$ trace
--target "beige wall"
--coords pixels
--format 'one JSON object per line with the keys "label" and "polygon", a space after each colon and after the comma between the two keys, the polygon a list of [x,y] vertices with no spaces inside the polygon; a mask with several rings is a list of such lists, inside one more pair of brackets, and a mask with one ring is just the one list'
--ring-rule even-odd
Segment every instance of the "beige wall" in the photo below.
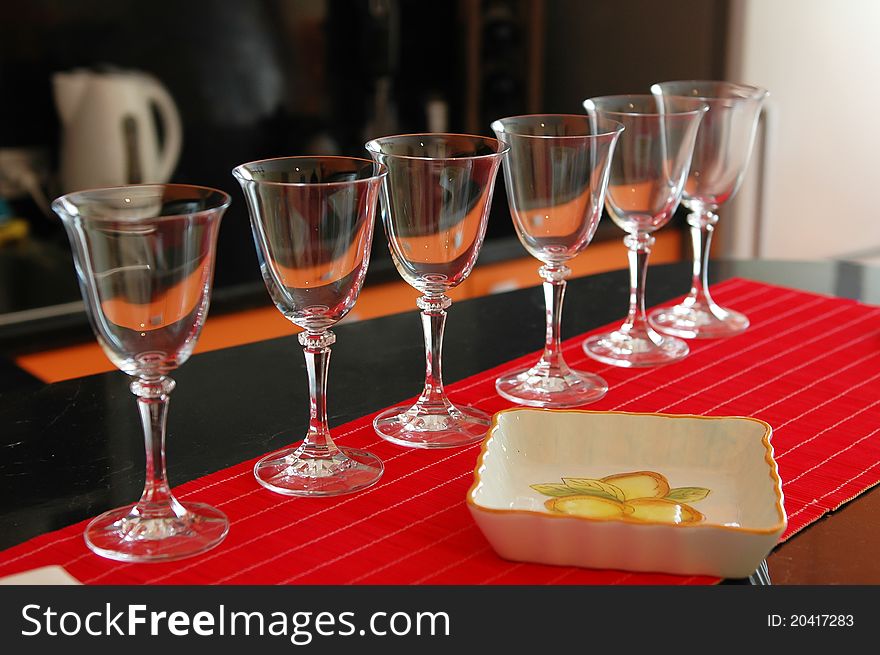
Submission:
{"label": "beige wall", "polygon": [[864,259],[880,258],[880,151],[880,3],[876,0],[732,0],[728,78],[763,86],[771,91],[766,114],[766,152],[758,253],[753,252],[756,227],[753,221],[758,198],[760,166],[756,156],[734,207],[723,213],[721,227],[729,255],[793,259],[841,258]]}

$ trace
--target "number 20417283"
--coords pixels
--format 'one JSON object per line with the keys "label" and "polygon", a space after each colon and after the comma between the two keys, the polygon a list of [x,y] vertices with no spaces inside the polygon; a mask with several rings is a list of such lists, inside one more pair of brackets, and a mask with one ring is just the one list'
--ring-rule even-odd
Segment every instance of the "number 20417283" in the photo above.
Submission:
{"label": "number 20417283", "polygon": [[772,614],[767,614],[767,623],[768,627],[850,627],[854,626],[854,616],[851,614],[792,614],[788,615]]}

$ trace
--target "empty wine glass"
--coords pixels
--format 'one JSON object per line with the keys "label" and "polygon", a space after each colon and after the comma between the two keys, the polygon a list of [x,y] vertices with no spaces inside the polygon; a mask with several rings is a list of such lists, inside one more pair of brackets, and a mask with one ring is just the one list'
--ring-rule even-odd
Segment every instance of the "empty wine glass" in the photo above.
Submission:
{"label": "empty wine glass", "polygon": [[687,176],[699,123],[706,109],[706,105],[694,99],[669,97],[660,102],[651,95],[620,95],[592,98],[585,101],[584,106],[590,117],[616,120],[626,127],[618,142],[611,164],[605,206],[612,220],[627,233],[624,242],[628,249],[630,276],[630,305],[626,321],[614,331],[589,337],[582,345],[586,354],[602,362],[623,367],[641,367],[665,364],[682,359],[690,352],[687,343],[675,337],[658,334],[648,323],[645,311],[645,286],[648,257],[655,240],[652,234],[670,220],[678,206]]}
{"label": "empty wine glass", "polygon": [[563,359],[560,330],[562,306],[567,278],[572,271],[564,264],[576,256],[590,243],[600,220],[612,154],[623,127],[619,122],[602,119],[592,122],[584,115],[528,115],[505,118],[493,122],[492,127],[498,138],[511,147],[504,161],[505,184],[512,217],[517,234],[526,250],[544,264],[537,270],[542,279],[546,306],[545,350],[537,363],[529,368],[500,377],[496,381],[496,389],[501,396],[523,405],[556,408],[577,406],[598,400],[608,391],[607,382],[597,375],[571,369]]}
{"label": "empty wine glass", "polygon": [[405,281],[423,294],[417,301],[421,314],[426,352],[426,378],[423,391],[414,405],[395,407],[378,415],[372,424],[379,435],[397,444],[425,448],[454,447],[482,439],[491,423],[488,415],[476,409],[451,403],[444,390],[441,371],[441,354],[446,312],[452,302],[445,293],[466,279],[475,263],[484,238],[497,170],[506,147],[495,139],[477,136],[446,134],[414,134],[384,137],[367,142],[366,147],[374,158],[388,167],[388,176],[382,187],[382,218],[395,266]]}
{"label": "empty wine glass", "polygon": [[170,489],[166,473],[165,440],[169,396],[176,383],[167,375],[190,358],[207,313],[212,282],[217,234],[222,216],[230,201],[229,195],[213,189],[183,185],[144,185],[90,190],[68,194],[53,201],[52,208],[61,217],[71,243],[77,274],[90,322],[100,345],[113,364],[132,378],[130,389],[136,396],[145,435],[146,455],[146,482],[138,503],[109,511],[89,522],[83,537],[93,552],[111,559],[134,562],[172,560],[203,552],[219,544],[228,532],[228,520],[222,512],[205,504],[178,501]]}
{"label": "empty wine glass", "polygon": [[686,338],[714,338],[730,336],[742,332],[750,325],[747,317],[735,311],[718,306],[709,295],[707,272],[712,234],[718,219],[717,208],[734,196],[742,182],[752,149],[761,107],[768,94],[766,90],[756,87],[720,81],[673,81],[653,85],[650,91],[662,101],[672,96],[694,97],[709,106],[699,128],[689,175],[681,201],[691,212],[687,219],[691,232],[694,259],[691,289],[686,299],[674,307],[655,310],[649,317],[651,324],[664,333]]}
{"label": "empty wine glass", "polygon": [[383,464],[377,456],[363,450],[336,446],[327,423],[326,393],[330,348],[337,338],[329,329],[352,309],[361,290],[368,265],[380,182],[386,169],[368,159],[341,157],[289,157],[244,163],[232,171],[245,193],[262,276],[273,302],[286,319],[305,330],[297,336],[305,352],[310,394],[310,423],[303,442],[266,455],[255,464],[254,475],[260,484],[275,492],[288,495],[328,496],[356,491],[374,484],[383,474]]}

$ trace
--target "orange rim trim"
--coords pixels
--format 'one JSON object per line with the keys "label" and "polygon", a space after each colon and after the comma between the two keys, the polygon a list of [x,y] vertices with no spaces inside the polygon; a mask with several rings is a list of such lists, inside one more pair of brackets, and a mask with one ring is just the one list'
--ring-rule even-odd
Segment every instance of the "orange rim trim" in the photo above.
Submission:
{"label": "orange rim trim", "polygon": [[[474,470],[474,481],[466,496],[466,503],[475,511],[501,515],[523,515],[562,520],[584,521],[597,523],[616,522],[647,526],[659,526],[680,529],[698,529],[705,528],[720,529],[732,532],[765,535],[783,532],[787,526],[787,518],[783,503],[784,499],[782,484],[777,465],[773,457],[773,448],[770,442],[772,427],[766,422],[757,418],[741,416],[701,416],[689,414],[672,414],[633,412],[622,412],[587,410],[554,410],[539,408],[509,408],[494,414],[488,433],[481,446]],[[480,470],[489,445],[499,427],[498,422],[500,415],[513,412],[572,413],[574,414],[648,416],[672,419],[688,418],[713,421],[730,419],[750,421],[764,426],[762,440],[765,450],[764,460],[768,465],[770,478],[773,483],[776,498],[775,507],[780,521],[771,528],[750,528],[708,523],[689,524],[685,523],[675,524],[656,521],[645,521],[623,517],[595,518],[572,515],[561,515],[522,509],[497,509],[479,505],[473,496],[481,483]]]}

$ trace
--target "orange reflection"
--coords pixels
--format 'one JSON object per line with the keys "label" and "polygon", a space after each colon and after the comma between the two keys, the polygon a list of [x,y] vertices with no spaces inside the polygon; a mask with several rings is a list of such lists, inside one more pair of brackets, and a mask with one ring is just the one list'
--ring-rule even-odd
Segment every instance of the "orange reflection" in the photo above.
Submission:
{"label": "orange reflection", "polygon": [[141,332],[163,328],[175,323],[192,313],[201,299],[210,273],[211,259],[207,258],[180,282],[159,294],[150,303],[134,303],[127,301],[123,296],[102,300],[101,304],[103,313],[107,320],[118,326]]}
{"label": "orange reflection", "polygon": [[585,223],[585,218],[591,214],[591,191],[588,189],[571,200],[567,202],[546,207],[539,207],[525,211],[518,211],[517,218],[522,228],[530,237],[562,237],[574,234],[584,229]]}
{"label": "orange reflection", "polygon": [[426,235],[406,236],[396,235],[395,241],[403,256],[409,261],[416,263],[438,264],[449,263],[469,254],[479,236],[480,232],[483,212],[486,208],[486,204],[482,199],[473,203],[473,207],[461,220],[456,222],[445,229],[441,229]]}
{"label": "orange reflection", "polygon": [[614,206],[625,212],[653,212],[657,208],[661,208],[666,204],[669,188],[655,180],[646,180],[648,181],[628,184],[609,185],[607,191],[607,197]]}
{"label": "orange reflection", "polygon": [[276,259],[272,262],[272,267],[278,278],[278,282],[284,287],[302,289],[329,284],[344,278],[362,266],[364,258],[365,240],[364,229],[361,233],[345,251],[329,260],[312,265],[298,262],[296,266],[285,266]]}

